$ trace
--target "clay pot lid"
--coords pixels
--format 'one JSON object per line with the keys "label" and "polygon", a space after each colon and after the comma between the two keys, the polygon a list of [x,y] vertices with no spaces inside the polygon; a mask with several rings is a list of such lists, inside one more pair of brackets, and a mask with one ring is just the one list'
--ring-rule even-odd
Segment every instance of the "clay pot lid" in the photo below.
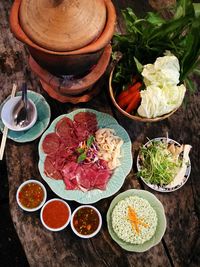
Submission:
{"label": "clay pot lid", "polygon": [[79,49],[87,45],[97,38],[103,30],[106,23],[106,6],[103,0],[22,0],[20,6],[19,17],[21,26],[30,39],[42,47],[54,51],[71,51]]}

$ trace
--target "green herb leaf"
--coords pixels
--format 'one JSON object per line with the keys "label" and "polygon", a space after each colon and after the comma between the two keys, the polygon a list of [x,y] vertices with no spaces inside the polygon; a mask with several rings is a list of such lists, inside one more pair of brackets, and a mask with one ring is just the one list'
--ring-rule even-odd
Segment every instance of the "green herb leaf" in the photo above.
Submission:
{"label": "green herb leaf", "polygon": [[154,25],[162,25],[164,22],[165,24],[165,20],[158,14],[152,12],[148,12],[147,14],[147,18],[146,18],[148,22]]}
{"label": "green herb leaf", "polygon": [[193,3],[195,14],[196,17],[200,17],[200,3]]}
{"label": "green herb leaf", "polygon": [[80,154],[82,154],[83,153],[85,149],[80,147],[79,149],[78,147],[76,151]]}
{"label": "green herb leaf", "polygon": [[141,73],[143,69],[143,65],[140,63],[136,57],[134,57],[134,59],[138,72]]}
{"label": "green herb leaf", "polygon": [[88,148],[91,147],[91,146],[94,141],[94,136],[92,135],[88,137],[87,142],[87,146]]}
{"label": "green herb leaf", "polygon": [[186,80],[185,78],[186,88],[191,92],[189,93],[193,94],[197,91],[197,87],[195,83],[195,82],[188,78]]}
{"label": "green herb leaf", "polygon": [[86,153],[82,153],[81,156],[80,154],[77,160],[77,163],[79,163],[85,160],[86,158]]}

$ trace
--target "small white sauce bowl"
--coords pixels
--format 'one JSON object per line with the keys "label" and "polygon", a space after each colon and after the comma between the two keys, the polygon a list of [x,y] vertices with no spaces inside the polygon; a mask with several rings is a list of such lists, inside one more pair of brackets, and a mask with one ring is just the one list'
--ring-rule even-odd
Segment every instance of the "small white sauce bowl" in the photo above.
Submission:
{"label": "small white sauce bowl", "polygon": [[[71,218],[71,223],[70,221],[71,227],[73,231],[77,236],[85,239],[90,238],[91,238],[97,235],[97,234],[100,230],[102,226],[102,217],[99,211],[98,210],[98,209],[91,205],[82,205],[78,207],[73,211]],[[83,208],[90,208],[94,210],[95,210],[98,215],[99,219],[99,224],[96,230],[91,234],[87,235],[83,235],[78,232],[75,228],[73,224],[73,221],[74,217],[78,210],[82,209]]]}
{"label": "small white sauce bowl", "polygon": [[[44,204],[46,200],[47,196],[47,192],[46,189],[42,183],[36,180],[32,179],[31,179],[29,180],[28,180],[22,183],[19,187],[16,194],[16,199],[19,206],[19,207],[25,211],[32,212],[39,210]],[[44,196],[42,202],[39,204],[40,205],[34,208],[28,208],[22,205],[19,198],[19,194],[24,185],[26,185],[30,183],[34,183],[40,185],[44,193]]]}
{"label": "small white sauce bowl", "polygon": [[23,127],[18,125],[15,125],[13,115],[12,115],[14,107],[20,100],[21,98],[21,96],[15,96],[17,97],[10,98],[3,106],[1,112],[1,118],[4,125],[9,129],[15,131],[24,131],[30,129],[35,123],[37,119],[37,109],[34,103],[31,99],[28,99],[29,103],[32,107],[33,111],[33,114],[32,119],[29,124]]}
{"label": "small white sauce bowl", "polygon": [[[43,205],[43,206],[40,212],[40,218],[42,223],[45,228],[51,231],[58,232],[56,231],[60,231],[66,228],[69,223],[71,219],[71,209],[67,202],[66,202],[63,200],[58,198],[54,198],[49,200]],[[64,225],[58,228],[52,228],[47,225],[44,221],[43,216],[43,212],[45,208],[49,203],[50,203],[54,201],[58,201],[64,203],[68,209],[69,213],[69,215],[68,219]]]}

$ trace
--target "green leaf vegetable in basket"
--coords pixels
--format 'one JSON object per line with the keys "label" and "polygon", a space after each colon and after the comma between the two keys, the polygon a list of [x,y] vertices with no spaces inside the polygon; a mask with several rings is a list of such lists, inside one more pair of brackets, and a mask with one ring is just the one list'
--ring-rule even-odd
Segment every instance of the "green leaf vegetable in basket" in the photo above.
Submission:
{"label": "green leaf vegetable in basket", "polygon": [[182,103],[186,90],[185,85],[190,91],[194,91],[194,84],[189,77],[193,73],[200,74],[200,62],[199,58],[200,52],[200,40],[199,36],[200,28],[200,4],[194,4],[189,0],[179,0],[174,8],[171,7],[170,12],[171,16],[167,19],[163,18],[159,13],[153,12],[149,12],[142,18],[137,17],[131,8],[122,11],[126,27],[126,35],[115,34],[113,41],[113,58],[119,50],[122,56],[115,68],[113,79],[113,83],[117,84],[115,94],[118,105],[127,112],[131,114],[137,114],[142,117],[153,118],[158,117],[171,112],[179,107]]}

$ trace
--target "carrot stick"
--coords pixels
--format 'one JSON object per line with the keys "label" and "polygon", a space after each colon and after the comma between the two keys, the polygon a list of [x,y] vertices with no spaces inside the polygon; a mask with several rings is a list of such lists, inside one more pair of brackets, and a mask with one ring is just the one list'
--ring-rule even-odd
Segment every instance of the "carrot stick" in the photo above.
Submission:
{"label": "carrot stick", "polygon": [[129,88],[120,93],[117,99],[119,101],[123,98],[128,96],[129,94],[133,93],[139,89],[142,85],[142,83],[140,82],[138,82],[134,84],[128,87]]}
{"label": "carrot stick", "polygon": [[127,89],[123,91],[118,95],[117,100],[119,101],[123,98],[129,95],[129,93],[128,89]]}
{"label": "carrot stick", "polygon": [[139,90],[142,85],[142,83],[140,82],[138,82],[134,84],[128,89],[130,93],[134,92],[138,90]]}
{"label": "carrot stick", "polygon": [[136,83],[137,82],[139,78],[138,75],[134,75],[136,76],[133,76],[132,80],[132,84]]}
{"label": "carrot stick", "polygon": [[130,102],[125,110],[127,113],[131,113],[132,111],[138,107],[140,100],[141,99],[139,90],[135,92],[133,97],[132,98],[131,102]]}
{"label": "carrot stick", "polygon": [[131,95],[133,94],[128,94],[128,95],[124,97],[118,101],[118,105],[123,109],[131,102],[133,96]]}

